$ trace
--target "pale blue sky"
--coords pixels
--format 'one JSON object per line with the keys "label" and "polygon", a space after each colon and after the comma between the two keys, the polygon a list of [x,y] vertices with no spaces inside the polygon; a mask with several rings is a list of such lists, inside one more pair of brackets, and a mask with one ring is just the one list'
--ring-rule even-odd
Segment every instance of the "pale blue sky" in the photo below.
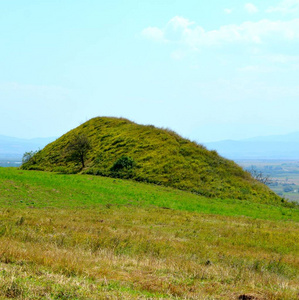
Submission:
{"label": "pale blue sky", "polygon": [[0,0],[0,134],[24,138],[58,136],[95,116],[122,116],[139,123],[171,128],[186,137],[202,142],[226,139],[239,139],[262,135],[281,134],[299,130],[299,0],[245,1],[240,0],[212,1],[186,0],[153,0],[149,1],[131,0],[113,0],[109,1],[91,0],[16,0],[12,1]]}

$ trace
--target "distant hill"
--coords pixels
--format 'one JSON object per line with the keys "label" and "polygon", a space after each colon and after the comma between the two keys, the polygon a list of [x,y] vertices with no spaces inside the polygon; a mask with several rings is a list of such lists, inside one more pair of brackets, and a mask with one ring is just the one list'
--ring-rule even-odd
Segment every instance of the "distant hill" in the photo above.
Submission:
{"label": "distant hill", "polygon": [[[99,117],[90,120],[67,133],[41,150],[30,160],[21,167],[27,169],[52,171],[68,173],[75,173],[79,172],[104,176],[128,178],[140,181],[178,188],[209,197],[248,199],[259,202],[273,202],[280,201],[280,198],[267,187],[253,179],[250,175],[232,161],[223,158],[214,151],[209,151],[204,147],[181,137],[174,132],[166,129],[160,129],[153,126],[147,126],[139,125],[125,119]],[[83,171],[80,163],[72,160],[67,150],[74,137],[80,135],[85,135],[90,141],[91,147]],[[115,168],[116,162],[124,157],[134,162],[129,169],[125,167]]]}
{"label": "distant hill", "polygon": [[46,138],[24,139],[17,138],[0,135],[0,160],[3,159],[19,159],[23,157],[24,152],[33,151],[35,151],[41,149],[46,145],[56,139],[54,137]]}
{"label": "distant hill", "polygon": [[277,135],[261,137],[257,137],[253,138],[236,141],[232,140],[227,140],[215,142],[205,143],[205,146],[209,149],[218,151],[222,155],[230,159],[299,159],[299,132],[283,135]]}

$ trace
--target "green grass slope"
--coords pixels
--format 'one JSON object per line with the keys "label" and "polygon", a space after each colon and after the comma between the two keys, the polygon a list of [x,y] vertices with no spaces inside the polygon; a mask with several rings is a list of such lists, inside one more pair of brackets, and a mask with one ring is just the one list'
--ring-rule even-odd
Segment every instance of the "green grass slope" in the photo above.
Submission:
{"label": "green grass slope", "polygon": [[183,299],[224,299],[287,300],[299,298],[299,209],[229,199],[210,199],[173,188],[141,183],[135,181],[76,174],[72,175],[22,170],[14,168],[0,168],[0,299]]}
{"label": "green grass slope", "polygon": [[[181,137],[172,131],[151,126],[139,125],[125,119],[98,117],[90,120],[67,133],[40,151],[28,162],[23,165],[22,169],[28,169],[72,173],[81,172],[90,174],[114,177],[129,178],[139,181],[148,182],[190,191],[203,196],[210,197],[244,199],[266,203],[272,203],[281,201],[281,199],[269,189],[255,180],[251,176],[235,163],[220,156],[214,151],[209,151],[202,146]],[[80,164],[69,159],[69,155],[67,149],[75,135],[86,135],[91,143],[91,149],[87,155],[86,166],[82,171]],[[136,162],[132,169],[115,172],[112,168],[113,164],[124,155],[131,158]]]}
{"label": "green grass slope", "polygon": [[129,206],[133,208],[140,207],[144,208],[153,207],[157,207],[166,210],[176,210],[227,216],[244,216],[259,219],[278,221],[286,221],[291,220],[299,222],[299,211],[298,206],[292,207],[286,207],[283,202],[279,205],[275,204],[263,204],[254,202],[247,200],[241,201],[237,199],[211,199],[188,192],[169,187],[160,186],[127,180],[96,176],[75,174],[59,174],[51,172],[43,172],[19,170],[15,168],[0,168],[0,206],[4,208],[15,208],[19,209],[30,208],[39,208],[46,209],[57,208],[61,209],[86,208],[91,209],[100,205],[107,207],[114,207]]}

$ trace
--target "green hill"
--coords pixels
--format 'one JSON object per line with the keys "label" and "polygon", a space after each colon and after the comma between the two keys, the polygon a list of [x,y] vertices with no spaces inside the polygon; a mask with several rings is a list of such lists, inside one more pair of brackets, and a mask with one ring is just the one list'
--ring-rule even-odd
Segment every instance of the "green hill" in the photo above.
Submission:
{"label": "green hill", "polygon": [[[125,119],[102,117],[98,117],[90,120],[67,133],[34,155],[27,163],[23,164],[22,169],[28,169],[50,171],[66,173],[85,173],[112,177],[129,178],[139,181],[174,187],[208,197],[244,199],[257,202],[270,203],[281,202],[280,198],[267,187],[255,180],[251,176],[235,163],[220,156],[214,151],[209,151],[203,146],[182,137],[170,130],[157,128],[153,126],[140,125]],[[87,137],[91,146],[87,154],[83,169],[80,161],[72,159],[69,149],[72,142],[78,136]]]}

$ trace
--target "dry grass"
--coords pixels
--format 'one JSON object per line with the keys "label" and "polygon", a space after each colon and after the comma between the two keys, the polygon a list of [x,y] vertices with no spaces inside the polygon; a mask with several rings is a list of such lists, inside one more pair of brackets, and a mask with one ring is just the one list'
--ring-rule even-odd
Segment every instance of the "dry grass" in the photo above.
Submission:
{"label": "dry grass", "polygon": [[128,206],[103,206],[93,209],[0,209],[0,298],[38,299],[226,299],[237,299],[242,295],[250,295],[256,299],[298,299],[299,289],[299,224],[294,222],[265,221],[242,217],[229,217],[186,212],[157,208],[140,208]]}

